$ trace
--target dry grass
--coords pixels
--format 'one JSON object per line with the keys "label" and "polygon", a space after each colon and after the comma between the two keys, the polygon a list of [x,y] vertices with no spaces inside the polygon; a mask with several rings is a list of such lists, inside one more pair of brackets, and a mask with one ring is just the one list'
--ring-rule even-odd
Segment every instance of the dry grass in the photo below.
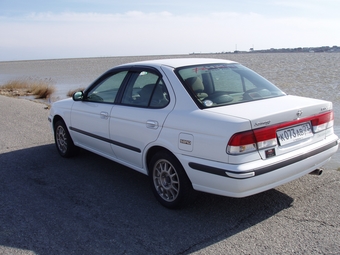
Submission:
{"label": "dry grass", "polygon": [[84,88],[79,88],[77,89],[69,90],[67,94],[67,97],[72,97],[74,93],[79,91],[83,91],[86,89]]}
{"label": "dry grass", "polygon": [[51,95],[55,90],[54,84],[52,80],[50,79],[39,79],[27,78],[29,79],[19,80],[15,80],[9,81],[1,86],[0,87],[0,94],[14,97],[19,96],[35,96],[36,99],[45,99],[50,97]]}

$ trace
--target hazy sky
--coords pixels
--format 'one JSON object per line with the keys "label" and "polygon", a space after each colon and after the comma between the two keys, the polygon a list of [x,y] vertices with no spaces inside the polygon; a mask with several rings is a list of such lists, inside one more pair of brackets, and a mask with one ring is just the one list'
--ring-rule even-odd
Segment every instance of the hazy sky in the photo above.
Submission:
{"label": "hazy sky", "polygon": [[117,56],[178,54],[186,54],[194,52],[210,53],[239,50],[279,48],[311,47],[340,45],[340,0],[211,0],[205,1],[195,0],[118,0],[21,0],[0,0],[0,61],[63,58]]}

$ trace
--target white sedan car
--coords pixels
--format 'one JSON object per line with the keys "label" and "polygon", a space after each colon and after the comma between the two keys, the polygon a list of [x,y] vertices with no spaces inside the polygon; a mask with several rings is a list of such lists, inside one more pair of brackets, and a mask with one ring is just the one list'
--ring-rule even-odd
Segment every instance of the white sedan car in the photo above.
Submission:
{"label": "white sedan car", "polygon": [[333,117],[332,102],[288,95],[256,73],[236,62],[214,59],[184,58],[186,59],[168,59],[131,63],[118,66],[106,72],[95,81],[84,91],[77,92],[70,98],[56,102],[52,105],[49,118],[54,135],[57,149],[61,156],[66,157],[74,155],[78,147],[91,151],[149,176],[154,195],[161,204],[169,208],[175,208],[188,201],[192,189],[219,195],[234,197],[246,197],[276,187],[309,173],[320,173],[319,168],[328,161],[338,148],[339,141],[333,130]]}

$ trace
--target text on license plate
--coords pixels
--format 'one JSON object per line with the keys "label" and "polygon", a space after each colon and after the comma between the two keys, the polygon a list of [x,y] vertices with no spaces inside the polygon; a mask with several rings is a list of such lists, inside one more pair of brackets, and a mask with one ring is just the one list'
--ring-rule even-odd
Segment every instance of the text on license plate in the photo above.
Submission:
{"label": "text on license plate", "polygon": [[313,132],[312,131],[310,122],[306,122],[299,125],[290,127],[280,130],[277,131],[277,136],[280,145],[284,145],[313,136]]}

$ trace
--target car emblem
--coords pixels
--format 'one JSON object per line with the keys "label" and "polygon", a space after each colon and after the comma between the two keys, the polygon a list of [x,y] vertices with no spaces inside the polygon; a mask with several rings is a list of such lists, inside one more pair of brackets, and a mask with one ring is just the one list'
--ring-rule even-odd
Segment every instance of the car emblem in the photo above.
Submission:
{"label": "car emblem", "polygon": [[296,114],[298,120],[300,118],[303,112],[302,110],[298,110]]}

